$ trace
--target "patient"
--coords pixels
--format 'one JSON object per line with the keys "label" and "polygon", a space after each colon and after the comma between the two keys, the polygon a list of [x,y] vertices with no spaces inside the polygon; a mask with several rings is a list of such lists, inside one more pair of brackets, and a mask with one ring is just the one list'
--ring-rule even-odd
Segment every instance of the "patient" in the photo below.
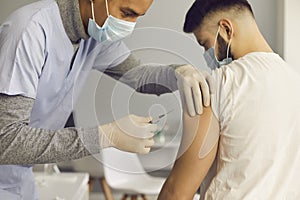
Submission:
{"label": "patient", "polygon": [[193,33],[201,46],[205,48],[205,58],[212,69],[212,77],[214,81],[215,91],[212,91],[211,108],[206,108],[202,116],[191,118],[183,109],[183,136],[178,158],[158,198],[160,200],[191,200],[206,176],[214,161],[218,161],[216,172],[208,185],[201,195],[201,199],[216,200],[291,200],[300,199],[300,94],[300,76],[294,67],[290,66],[279,56],[274,53],[258,29],[251,7],[246,0],[197,0],[190,9],[186,17],[184,31]]}

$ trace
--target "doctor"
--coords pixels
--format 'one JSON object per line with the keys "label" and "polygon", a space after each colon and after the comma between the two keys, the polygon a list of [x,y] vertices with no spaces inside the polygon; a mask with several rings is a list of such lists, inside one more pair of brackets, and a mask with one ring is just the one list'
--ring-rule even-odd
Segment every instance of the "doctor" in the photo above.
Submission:
{"label": "doctor", "polygon": [[0,197],[7,200],[14,199],[32,200],[37,198],[31,164],[55,162],[74,159],[98,153],[100,149],[107,147],[114,147],[124,151],[143,153],[149,152],[153,142],[152,136],[158,127],[149,123],[151,118],[132,115],[126,116],[113,122],[96,127],[86,128],[63,128],[73,108],[73,101],[80,95],[74,91],[75,83],[77,91],[84,83],[90,70],[95,69],[105,73],[129,85],[140,92],[159,95],[177,90],[177,83],[183,90],[191,116],[202,113],[202,106],[201,89],[204,103],[207,107],[210,102],[206,76],[200,73],[190,65],[178,66],[141,66],[127,48],[120,40],[129,35],[133,31],[137,18],[145,14],[153,0],[76,0],[72,1],[64,0],[43,0],[24,7],[13,13],[0,27],[0,163],[5,165],[0,166]]}

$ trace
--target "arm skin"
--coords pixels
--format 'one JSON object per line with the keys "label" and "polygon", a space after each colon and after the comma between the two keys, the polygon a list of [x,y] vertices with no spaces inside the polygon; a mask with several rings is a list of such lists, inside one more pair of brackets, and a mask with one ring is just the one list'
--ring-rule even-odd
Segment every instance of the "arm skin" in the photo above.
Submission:
{"label": "arm skin", "polygon": [[187,113],[186,109],[184,109],[183,114],[183,135],[181,145],[179,151],[179,157],[176,161],[171,172],[164,185],[157,200],[192,200],[194,195],[204,179],[208,172],[216,156],[218,146],[218,142],[216,142],[212,150],[202,159],[199,158],[199,152],[202,145],[204,141],[206,134],[215,134],[216,130],[219,135],[219,128],[217,119],[214,116],[211,108],[204,108],[203,115],[191,118]]}

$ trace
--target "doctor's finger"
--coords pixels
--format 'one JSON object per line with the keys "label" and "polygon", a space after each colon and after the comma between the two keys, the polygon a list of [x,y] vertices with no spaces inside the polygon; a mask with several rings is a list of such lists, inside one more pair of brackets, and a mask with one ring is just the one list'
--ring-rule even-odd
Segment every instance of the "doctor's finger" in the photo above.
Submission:
{"label": "doctor's finger", "polygon": [[199,82],[201,89],[202,93],[202,97],[204,104],[204,106],[208,107],[210,104],[210,90],[209,86],[204,78],[203,80]]}
{"label": "doctor's finger", "polygon": [[145,147],[147,148],[151,148],[154,144],[154,139],[152,138],[148,139],[145,141]]}
{"label": "doctor's finger", "polygon": [[154,140],[152,139],[148,139],[148,140],[140,144],[142,145],[140,153],[142,154],[146,154],[150,152],[151,149],[154,144]]}
{"label": "doctor's finger", "polygon": [[144,148],[138,153],[143,154],[148,154],[150,152],[151,148],[148,148],[146,147]]}
{"label": "doctor's finger", "polygon": [[215,88],[216,90],[215,85],[213,79],[213,77],[209,74],[207,74],[206,79],[207,82],[209,87],[210,94],[214,94],[215,92]]}
{"label": "doctor's finger", "polygon": [[197,83],[192,89],[193,95],[194,106],[197,113],[197,114],[201,114],[203,113],[202,100],[202,96],[201,92],[200,87]]}
{"label": "doctor's finger", "polygon": [[151,132],[152,134],[157,131],[158,127],[158,125],[156,124],[149,124],[149,122],[146,126],[146,131],[149,132],[149,136]]}
{"label": "doctor's finger", "polygon": [[192,93],[192,89],[188,86],[184,86],[183,92],[184,90],[184,95],[185,101],[187,108],[188,111],[190,116],[193,117],[196,115],[195,111],[193,98]]}
{"label": "doctor's finger", "polygon": [[145,124],[150,122],[151,120],[152,122],[152,117],[148,116],[150,117],[143,117],[135,115],[132,115],[133,118],[135,122],[141,123],[145,123]]}

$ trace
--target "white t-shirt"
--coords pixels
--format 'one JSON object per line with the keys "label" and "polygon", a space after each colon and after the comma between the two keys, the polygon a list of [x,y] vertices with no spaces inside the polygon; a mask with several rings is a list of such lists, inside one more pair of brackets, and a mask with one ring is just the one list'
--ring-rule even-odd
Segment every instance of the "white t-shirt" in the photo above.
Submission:
{"label": "white t-shirt", "polygon": [[212,109],[220,124],[220,135],[217,174],[213,179],[205,195],[205,199],[222,200],[296,200],[300,199],[300,76],[295,68],[289,65],[276,54],[272,53],[250,53],[226,66],[217,69],[212,72],[213,77],[217,85],[215,93],[212,97]]}

